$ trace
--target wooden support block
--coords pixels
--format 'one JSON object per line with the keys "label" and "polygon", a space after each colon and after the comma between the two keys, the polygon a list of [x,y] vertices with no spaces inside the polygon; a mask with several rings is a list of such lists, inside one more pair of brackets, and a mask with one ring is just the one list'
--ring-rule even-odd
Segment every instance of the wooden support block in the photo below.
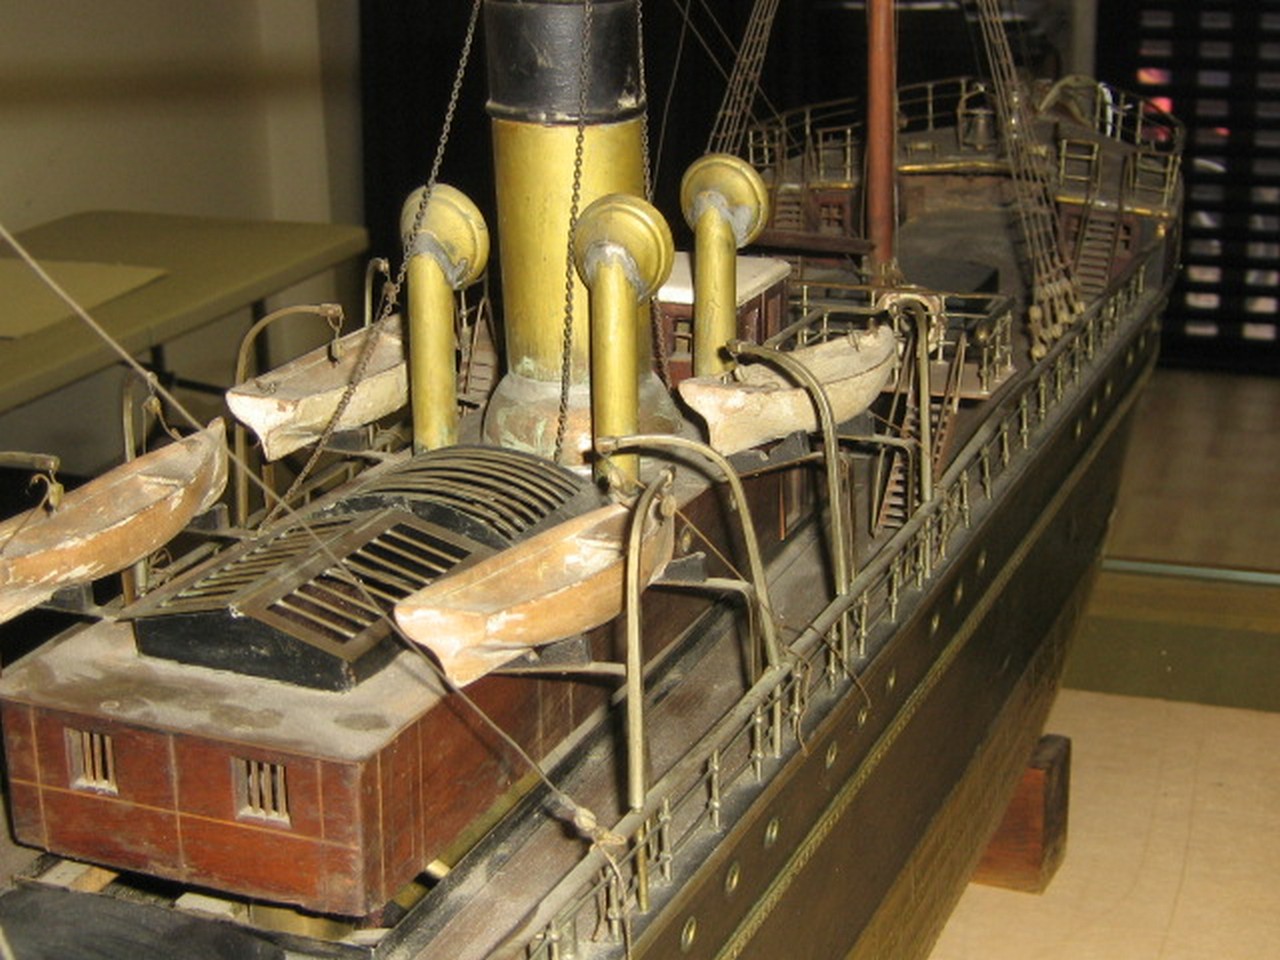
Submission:
{"label": "wooden support block", "polygon": [[1000,823],[971,879],[977,883],[1036,893],[1044,891],[1063,859],[1067,834],[1070,760],[1070,739],[1061,736],[1047,735],[1042,737]]}

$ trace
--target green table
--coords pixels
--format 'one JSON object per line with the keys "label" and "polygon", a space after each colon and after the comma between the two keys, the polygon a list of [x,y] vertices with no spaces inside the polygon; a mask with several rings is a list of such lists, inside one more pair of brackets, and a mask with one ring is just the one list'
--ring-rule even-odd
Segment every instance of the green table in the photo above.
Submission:
{"label": "green table", "polygon": [[[248,221],[134,212],[100,211],[72,215],[22,232],[17,239],[39,260],[132,264],[164,270],[161,277],[104,303],[89,312],[132,355],[159,350],[166,342],[238,310],[260,304],[263,299],[365,251],[368,236],[362,227],[328,224]],[[0,340],[0,412],[9,410],[112,365],[120,358],[76,317],[69,317],[21,337]],[[8,307],[0,291],[0,312]],[[13,256],[12,250],[1,250],[0,256]]]}

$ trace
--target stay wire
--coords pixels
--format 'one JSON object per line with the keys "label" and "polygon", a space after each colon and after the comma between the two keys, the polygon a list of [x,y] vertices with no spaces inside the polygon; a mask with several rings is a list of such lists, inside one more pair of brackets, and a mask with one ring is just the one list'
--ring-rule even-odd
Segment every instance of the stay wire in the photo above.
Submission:
{"label": "stay wire", "polygon": [[[423,660],[447,690],[458,696],[477,717],[496,734],[548,789],[569,814],[571,822],[580,835],[594,843],[601,842],[593,813],[552,781],[542,766],[469,695],[446,676],[441,668],[425,651],[406,636],[392,617],[384,617],[394,635],[404,647]],[[72,296],[63,289],[1,222],[0,236],[34,272],[38,278],[128,366],[150,384],[151,388],[191,426],[201,430],[201,424],[177,397],[157,382],[155,376],[130,355]],[[228,458],[246,472],[265,497],[276,502],[276,506],[311,536],[318,550],[334,565],[329,572],[339,576],[358,590],[366,603],[376,608],[376,602],[359,578],[346,569],[341,560],[290,505],[260,479],[233,452],[227,451]]]}
{"label": "stay wire", "polygon": [[[449,679],[440,667],[424,650],[407,637],[390,616],[386,620],[401,644],[423,660],[449,691],[453,693],[520,758],[570,812],[576,829],[593,842],[598,842],[587,825],[594,823],[594,816],[552,781],[540,764],[471,697]],[[203,428],[196,417],[91,316],[86,309],[55,281],[35,258],[1,222],[0,236],[52,292],[129,367],[184,420],[196,430]],[[243,470],[273,508],[263,525],[281,513],[294,520],[312,537],[321,553],[334,564],[334,570],[361,593],[365,602],[376,607],[376,603],[358,577],[351,573],[289,504],[289,498],[297,491],[298,480],[283,497],[270,488],[233,452],[227,451],[228,458]],[[415,217],[414,232],[420,226],[430,192],[438,176],[446,141],[461,87],[461,79],[471,47],[481,2],[477,0],[472,9],[458,75],[455,79],[441,141],[433,163],[427,189]],[[390,316],[407,271],[403,263],[394,282],[390,284],[375,328]],[[324,445],[321,440],[304,470],[311,469]],[[330,435],[342,411],[340,406],[328,423]],[[348,390],[352,392],[361,374],[358,365]],[[366,341],[366,351],[374,339],[371,334]],[[362,356],[365,366],[369,360]]]}
{"label": "stay wire", "polygon": [[[396,306],[407,275],[414,239],[420,229],[442,166],[473,45],[482,0],[474,0],[470,14],[439,137],[427,181],[411,227],[403,237],[402,257],[395,278],[386,285],[379,315],[364,339],[352,373],[335,409],[325,426],[308,459],[280,500],[285,503],[295,496],[316,466],[371,362],[378,333],[385,327]],[[263,522],[270,522],[280,510],[278,503]]]}

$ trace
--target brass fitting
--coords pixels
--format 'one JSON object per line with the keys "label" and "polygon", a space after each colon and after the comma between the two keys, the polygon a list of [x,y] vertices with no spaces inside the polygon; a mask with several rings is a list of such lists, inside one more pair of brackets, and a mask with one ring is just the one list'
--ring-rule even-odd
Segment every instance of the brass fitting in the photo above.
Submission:
{"label": "brass fitting", "polygon": [[448,185],[436,183],[423,208],[424,187],[414,191],[404,203],[400,228],[408,248],[407,284],[410,390],[415,452],[456,444],[458,431],[455,314],[454,292],[478,280],[487,265],[490,238],[481,212],[462,192]]}
{"label": "brass fitting", "polygon": [[758,172],[741,158],[725,154],[708,154],[698,159],[688,168],[681,185],[681,207],[687,222],[695,231],[694,283],[694,376],[717,376],[735,365],[724,349],[726,344],[738,336],[737,318],[736,250],[757,238],[767,223],[769,210],[768,190]]}
{"label": "brass fitting", "polygon": [[[591,357],[591,400],[593,436],[624,436],[636,433],[639,427],[639,394],[642,365],[638,347],[638,304],[648,300],[669,276],[674,258],[674,245],[668,223],[652,205],[636,197],[614,193],[597,199],[584,211],[579,219],[574,242],[575,265],[590,293]],[[638,457],[633,453],[614,458],[608,466],[628,483],[638,482]],[[606,469],[604,464],[596,464],[598,476]]]}

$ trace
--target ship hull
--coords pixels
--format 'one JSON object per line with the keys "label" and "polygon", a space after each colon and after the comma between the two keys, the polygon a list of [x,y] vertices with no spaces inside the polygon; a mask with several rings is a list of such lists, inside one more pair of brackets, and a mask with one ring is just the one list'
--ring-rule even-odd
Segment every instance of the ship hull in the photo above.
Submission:
{"label": "ship hull", "polygon": [[[630,953],[623,952],[623,912],[581,906],[609,902],[609,875],[637,868],[633,859],[617,864],[589,856],[551,892],[536,894],[519,858],[527,840],[500,830],[475,860],[486,882],[486,904],[502,902],[502,890],[483,865],[498,855],[530,896],[518,923],[466,906],[471,866],[465,860],[424,906],[425,927],[376,956],[543,957],[563,956],[909,958],[925,956],[976,864],[1034,750],[1056,692],[1070,635],[1081,612],[1114,504],[1133,406],[1154,363],[1161,293],[1147,293],[1088,367],[1059,359],[1036,372],[1062,394],[1040,426],[1019,437],[996,426],[1019,420],[1020,398],[1011,396],[969,448],[1007,449],[1006,462],[928,576],[901,591],[895,611],[866,634],[867,663],[853,684],[809,672],[807,695],[783,684],[738,706],[652,788],[657,798],[646,806],[650,853],[647,912],[630,915]],[[775,585],[784,593],[812,590],[814,569],[802,561]],[[826,632],[839,600],[812,621]],[[693,683],[695,667],[678,666],[674,671]],[[736,728],[754,730],[748,738],[723,735]],[[862,571],[850,594],[876,573]],[[593,754],[593,765],[619,762]],[[858,622],[857,602],[843,605]],[[790,647],[805,656],[804,637]]]}
{"label": "ship hull", "polygon": [[[927,954],[976,865],[1033,751],[1056,693],[1070,637],[1082,611],[1119,483],[1132,401],[1148,357],[1111,410],[1098,411],[1096,431],[1073,438],[1074,423],[1093,403],[1087,396],[1002,505],[1002,512],[984,524],[862,680],[871,697],[883,704],[861,725],[862,697],[850,696],[807,738],[808,744],[738,822],[641,941],[640,956],[917,958]],[[737,878],[734,892],[726,894],[729,872]],[[892,714],[882,707],[896,699],[900,704]],[[1031,520],[1024,526],[1009,518],[1020,514]]]}
{"label": "ship hull", "polygon": [[[1004,471],[922,587],[904,592],[897,620],[867,642],[875,650],[855,686],[833,687],[814,676],[803,740],[764,760],[759,781],[725,791],[719,800],[720,831],[703,836],[651,890],[652,911],[634,918],[633,957],[924,957],[965,884],[1042,730],[1114,502],[1131,408],[1154,359],[1156,298],[1150,298],[1145,319],[1135,319],[1054,413],[1052,421]],[[366,945],[309,942],[292,934],[261,934],[303,955],[384,958],[449,955],[525,956],[518,930],[487,930],[493,948],[453,942],[467,925],[450,907],[455,896],[483,914],[484,898],[472,903],[470,858],[379,942]],[[500,826],[476,853],[475,862],[491,862],[491,846],[506,856],[523,842]],[[622,945],[614,941],[591,942],[590,925],[577,923],[574,933],[585,956],[609,956]],[[538,789],[521,806],[541,806]]]}

